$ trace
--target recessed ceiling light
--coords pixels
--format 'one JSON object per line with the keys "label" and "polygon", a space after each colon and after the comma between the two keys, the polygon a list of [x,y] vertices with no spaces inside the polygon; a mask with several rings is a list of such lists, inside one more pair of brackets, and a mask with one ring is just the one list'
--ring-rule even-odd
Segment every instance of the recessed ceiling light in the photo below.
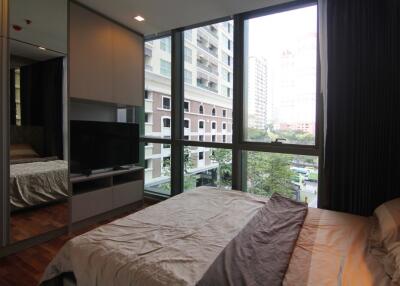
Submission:
{"label": "recessed ceiling light", "polygon": [[41,50],[45,51],[47,49],[45,47],[39,46],[38,49]]}
{"label": "recessed ceiling light", "polygon": [[135,17],[134,18],[134,19],[140,22],[144,21],[146,19],[139,15]]}

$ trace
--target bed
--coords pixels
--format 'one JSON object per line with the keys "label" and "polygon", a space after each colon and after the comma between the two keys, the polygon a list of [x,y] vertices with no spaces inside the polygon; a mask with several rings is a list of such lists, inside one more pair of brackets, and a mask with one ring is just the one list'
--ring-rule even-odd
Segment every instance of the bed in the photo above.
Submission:
{"label": "bed", "polygon": [[50,203],[62,200],[70,196],[68,188],[68,161],[60,160],[55,156],[49,157],[41,157],[30,144],[12,144],[10,147],[10,184],[9,193],[11,209],[13,211]]}
{"label": "bed", "polygon": [[[208,188],[200,188],[194,191],[187,192],[74,238],[66,243],[47,268],[42,279],[42,285],[62,285],[66,281],[76,281],[78,285],[346,285],[394,285],[386,273],[380,261],[370,253],[369,240],[372,224],[369,218],[307,207],[289,200],[283,201],[280,197],[268,199],[237,191],[224,191]],[[256,235],[248,233],[251,225]],[[73,280],[62,277],[71,277],[73,273]]]}
{"label": "bed", "polygon": [[36,159],[28,163],[24,163],[12,164],[10,167],[10,186],[9,193],[11,209],[15,210],[46,204],[52,202],[61,200],[69,197],[68,184],[68,162],[61,160],[40,160]]}

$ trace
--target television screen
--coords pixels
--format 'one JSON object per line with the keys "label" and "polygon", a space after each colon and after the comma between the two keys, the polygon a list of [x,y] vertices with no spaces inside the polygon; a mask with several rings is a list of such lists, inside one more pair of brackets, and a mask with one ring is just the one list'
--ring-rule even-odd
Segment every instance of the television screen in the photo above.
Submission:
{"label": "television screen", "polygon": [[71,173],[86,173],[90,174],[92,170],[121,167],[127,165],[138,163],[139,157],[139,128],[138,124],[130,123],[126,123],[83,121],[72,120],[70,123],[70,145]]}

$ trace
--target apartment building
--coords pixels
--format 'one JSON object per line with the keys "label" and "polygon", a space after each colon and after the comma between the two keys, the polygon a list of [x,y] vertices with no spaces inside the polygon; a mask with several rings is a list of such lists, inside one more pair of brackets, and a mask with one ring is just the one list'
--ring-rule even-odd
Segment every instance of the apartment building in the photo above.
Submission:
{"label": "apartment building", "polygon": [[267,127],[269,112],[267,110],[269,102],[268,85],[267,62],[265,58],[251,56],[248,60],[248,68],[249,72],[248,77],[248,98],[247,102],[248,106],[248,127],[253,128],[265,130]]}
{"label": "apartment building", "polygon": [[[184,60],[184,91],[185,95],[184,106],[184,139],[194,141],[232,143],[232,138],[233,56],[233,26],[231,21],[215,24],[185,31]],[[150,137],[165,138],[170,138],[171,134],[171,37],[167,37],[145,43],[145,135]],[[145,148],[146,169],[145,174],[146,188],[158,192],[169,192],[170,170],[170,145],[150,143]],[[205,179],[213,186],[218,176],[218,163],[211,159],[212,149],[203,147],[187,147],[189,165],[186,171],[188,175],[195,176],[199,184],[204,184]]]}

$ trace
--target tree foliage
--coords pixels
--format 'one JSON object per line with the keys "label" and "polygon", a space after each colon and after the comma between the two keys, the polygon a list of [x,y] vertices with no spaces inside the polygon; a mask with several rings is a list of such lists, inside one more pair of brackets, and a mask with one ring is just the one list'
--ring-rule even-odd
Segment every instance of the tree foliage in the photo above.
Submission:
{"label": "tree foliage", "polygon": [[290,164],[292,160],[292,155],[255,152],[247,152],[247,168],[248,190],[249,192],[265,196],[271,196],[275,191],[286,196],[292,196],[293,192],[291,188],[291,178],[294,174],[290,169]]}
{"label": "tree foliage", "polygon": [[213,161],[218,163],[218,175],[219,179],[218,183],[218,187],[230,187],[232,184],[232,151],[227,149],[213,149],[212,153],[209,158]]}

